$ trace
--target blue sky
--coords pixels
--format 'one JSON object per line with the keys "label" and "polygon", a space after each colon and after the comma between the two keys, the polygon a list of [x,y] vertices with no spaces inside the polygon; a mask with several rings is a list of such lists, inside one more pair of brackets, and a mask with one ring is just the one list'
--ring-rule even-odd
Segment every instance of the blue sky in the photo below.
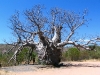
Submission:
{"label": "blue sky", "polygon": [[100,36],[100,0],[0,0],[0,43],[4,43],[4,39],[6,39],[8,41],[12,40],[13,38],[12,34],[10,33],[12,33],[8,26],[10,25],[9,21],[9,17],[10,18],[12,14],[14,14],[16,10],[20,10],[18,11],[22,12],[27,9],[31,9],[34,5],[40,4],[43,5],[48,9],[52,8],[53,7],[58,7],[64,9],[73,11],[77,12],[81,12],[85,9],[89,10],[88,11],[87,19],[92,19],[88,21],[90,22],[87,23],[88,27],[86,26],[81,27],[78,31],[80,36],[83,35],[95,35],[93,36],[97,35]]}

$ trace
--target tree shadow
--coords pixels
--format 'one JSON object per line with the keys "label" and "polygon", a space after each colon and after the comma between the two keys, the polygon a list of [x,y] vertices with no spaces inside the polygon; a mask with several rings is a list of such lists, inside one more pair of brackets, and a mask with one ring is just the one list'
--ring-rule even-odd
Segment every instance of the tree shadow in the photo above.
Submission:
{"label": "tree shadow", "polygon": [[61,63],[59,64],[59,68],[62,67],[100,67],[100,65],[94,64],[84,64],[83,63],[79,64],[81,63],[77,64],[70,63],[64,64],[66,63]]}
{"label": "tree shadow", "polygon": [[[67,67],[65,68],[72,67],[100,67],[100,64],[95,64],[83,63],[76,63],[78,64],[70,63],[60,63],[60,64],[53,66],[55,65],[44,65],[34,64],[30,64],[31,65],[35,66],[33,67],[42,68],[58,68]],[[28,64],[28,65],[29,65],[29,64]]]}

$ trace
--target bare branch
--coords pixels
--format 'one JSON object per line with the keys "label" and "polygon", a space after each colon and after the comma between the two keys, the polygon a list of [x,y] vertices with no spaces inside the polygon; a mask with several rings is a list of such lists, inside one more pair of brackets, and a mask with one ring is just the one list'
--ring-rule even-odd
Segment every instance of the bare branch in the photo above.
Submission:
{"label": "bare branch", "polygon": [[22,48],[24,47],[22,46],[20,46],[14,53],[10,60],[8,62],[9,64],[12,59],[16,60],[16,55],[21,49]]}
{"label": "bare branch", "polygon": [[[13,15],[11,19],[12,27],[13,32],[14,32],[18,39],[16,43],[18,46],[17,50],[15,50],[14,54],[10,60],[9,61],[9,62],[13,59],[17,60],[16,59],[16,54],[20,51],[21,51],[23,47],[27,46],[31,48],[32,49],[36,50],[36,51],[38,55],[39,60],[44,63],[45,62],[47,64],[52,64],[54,65],[59,63],[61,58],[61,48],[65,46],[66,45],[70,44],[77,47],[78,48],[82,47],[80,48],[88,49],[87,45],[88,45],[94,42],[94,43],[97,42],[93,40],[98,40],[99,38],[94,39],[90,39],[87,43],[81,45],[79,40],[75,41],[72,40],[73,35],[75,34],[77,29],[86,23],[87,20],[85,19],[86,13],[87,12],[83,12],[83,15],[78,14],[74,12],[62,10],[63,9],[55,8],[51,9],[50,15],[48,17],[47,15],[49,14],[44,13],[44,8],[39,5],[38,5],[29,10],[26,10],[24,13],[25,19],[26,17],[26,22],[24,23],[23,24],[19,17],[19,14]],[[15,48],[16,46],[16,44],[14,48],[13,46],[11,50]],[[64,39],[63,36],[66,36]],[[61,34],[63,33],[64,35]]]}

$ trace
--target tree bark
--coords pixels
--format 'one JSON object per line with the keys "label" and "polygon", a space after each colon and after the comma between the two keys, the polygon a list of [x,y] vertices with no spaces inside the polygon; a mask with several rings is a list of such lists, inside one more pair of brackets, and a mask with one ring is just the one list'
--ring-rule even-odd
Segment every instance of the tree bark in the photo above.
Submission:
{"label": "tree bark", "polygon": [[41,64],[45,64],[57,66],[61,60],[61,49],[58,48],[57,50],[57,47],[52,46],[54,45],[48,46],[47,46],[40,45],[40,48],[38,44],[38,47],[36,51],[37,51],[38,55],[39,63]]}

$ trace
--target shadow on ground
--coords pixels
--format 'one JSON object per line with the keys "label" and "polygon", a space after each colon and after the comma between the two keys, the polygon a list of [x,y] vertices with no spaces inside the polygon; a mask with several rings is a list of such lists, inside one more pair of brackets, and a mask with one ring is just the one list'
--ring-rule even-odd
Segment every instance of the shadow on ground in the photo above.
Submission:
{"label": "shadow on ground", "polygon": [[91,63],[93,64],[87,63],[60,63],[59,65],[55,67],[51,65],[22,65],[16,66],[4,67],[0,68],[2,70],[10,71],[17,72],[30,71],[36,71],[38,69],[47,68],[45,69],[56,68],[64,68],[77,67],[100,67],[100,64],[95,64]]}
{"label": "shadow on ground", "polygon": [[86,64],[88,63],[84,64],[83,63],[79,64],[81,63],[77,64],[70,63],[64,64],[66,63],[63,63],[59,64],[59,67],[100,67],[100,65],[92,64]]}

